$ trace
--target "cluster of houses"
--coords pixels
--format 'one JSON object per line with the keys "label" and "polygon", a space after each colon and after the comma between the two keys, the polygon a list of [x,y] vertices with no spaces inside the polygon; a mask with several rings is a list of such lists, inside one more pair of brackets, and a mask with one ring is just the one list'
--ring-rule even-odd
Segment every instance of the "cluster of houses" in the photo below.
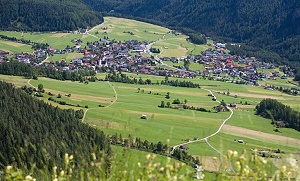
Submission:
{"label": "cluster of houses", "polygon": [[282,69],[285,74],[281,74],[277,71],[272,72],[271,74],[267,73],[261,73],[264,71],[257,71],[260,69],[274,69],[275,65],[272,63],[266,63],[259,61],[254,57],[245,57],[234,55],[227,54],[220,50],[220,45],[222,48],[223,44],[219,45],[214,45],[217,47],[214,49],[209,49],[205,51],[200,55],[196,56],[191,55],[190,60],[205,65],[205,70],[201,70],[201,73],[207,75],[214,74],[213,79],[218,80],[223,80],[225,79],[219,75],[229,75],[233,77],[238,77],[242,79],[250,84],[254,84],[256,81],[268,78],[269,79],[273,79],[280,78],[285,79],[288,77],[294,77],[294,71],[287,69]]}
{"label": "cluster of houses", "polygon": [[[286,74],[282,75],[278,72],[274,72],[271,74],[263,73],[257,69],[271,69],[275,68],[275,64],[260,62],[254,57],[244,57],[225,53],[226,44],[218,43],[213,43],[211,48],[196,55],[191,54],[186,57],[182,57],[178,58],[174,57],[162,57],[159,61],[171,61],[174,63],[179,63],[182,61],[188,61],[196,63],[203,64],[205,68],[201,70],[186,71],[186,67],[182,66],[176,69],[164,68],[161,66],[157,66],[160,62],[152,56],[151,57],[144,55],[149,53],[148,44],[146,41],[140,42],[137,40],[129,40],[125,42],[120,42],[112,40],[107,37],[95,42],[88,42],[83,47],[83,43],[80,39],[71,41],[75,44],[72,46],[68,46],[64,49],[60,50],[49,47],[45,50],[37,50],[32,54],[25,52],[13,55],[19,62],[30,63],[39,66],[42,60],[49,56],[56,54],[64,54],[73,52],[82,53],[82,57],[72,59],[70,63],[67,63],[65,58],[49,63],[58,70],[67,71],[73,71],[84,68],[89,68],[99,72],[104,71],[119,71],[164,76],[166,75],[176,77],[194,78],[197,75],[214,75],[211,79],[224,81],[224,75],[228,75],[239,78],[250,84],[253,84],[257,81],[266,78],[272,79],[281,78],[293,77],[294,75],[293,71],[286,67],[281,68]],[[7,52],[0,52],[0,62],[4,60],[2,59],[10,53]],[[107,67],[110,69],[102,69]]]}
{"label": "cluster of houses", "polygon": [[0,63],[1,63],[5,60],[3,59],[9,55],[9,52],[4,51],[0,51]]}

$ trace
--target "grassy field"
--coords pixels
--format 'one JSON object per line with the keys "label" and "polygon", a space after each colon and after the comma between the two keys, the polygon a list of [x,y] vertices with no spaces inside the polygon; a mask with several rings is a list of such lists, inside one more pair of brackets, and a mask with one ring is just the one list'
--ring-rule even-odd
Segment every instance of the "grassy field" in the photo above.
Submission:
{"label": "grassy field", "polygon": [[167,34],[170,30],[166,28],[134,20],[121,18],[110,17],[106,17],[104,18],[105,22],[104,23],[100,25],[95,27],[94,29],[89,32],[100,38],[107,37],[121,41],[123,41],[135,39],[141,41],[146,41],[150,42],[155,41],[159,39],[165,34]]}
{"label": "grassy field", "polygon": [[[150,153],[141,151],[130,149],[124,149],[123,147],[115,146],[112,145],[111,147],[115,154],[114,156],[115,158],[115,162],[112,164],[116,164],[119,166],[125,167],[127,171],[128,170],[134,170],[138,167],[138,163],[141,163],[139,164],[144,165],[146,160],[147,155]],[[153,161],[155,162],[153,163],[159,163],[163,166],[167,164],[168,163],[173,164],[177,162],[178,164],[178,161],[174,159],[171,159],[169,162],[166,156],[156,155]],[[193,172],[195,170],[191,167],[186,165],[185,164],[181,170],[180,174],[184,174],[188,169],[189,172]]]}
{"label": "grassy field", "polygon": [[91,36],[87,35],[78,34],[64,33],[54,33],[56,32],[50,33],[24,33],[22,36],[21,32],[5,31],[0,31],[0,34],[5,35],[11,37],[15,37],[18,39],[23,39],[33,41],[31,42],[48,43],[52,48],[57,49],[62,49],[66,48],[67,45],[71,46],[75,45],[71,41],[75,39],[81,39],[84,43],[93,41],[97,41],[97,39]]}
{"label": "grassy field", "polygon": [[19,43],[8,41],[0,40],[0,51],[6,51],[12,54],[16,53],[27,52],[33,52],[33,49],[32,51],[31,46]]}
{"label": "grassy field", "polygon": [[84,55],[81,53],[69,53],[67,54],[54,54],[54,55],[49,57],[48,61],[60,61],[61,59],[65,59],[67,63],[70,63],[72,59],[77,58],[82,58]]}
{"label": "grassy field", "polygon": [[161,57],[181,57],[186,56],[189,54],[199,54],[209,48],[212,48],[207,45],[197,45],[193,44],[188,41],[187,40],[188,37],[184,35],[180,35],[176,36],[171,34],[161,39],[156,43],[152,46],[155,48],[159,48],[161,51],[162,52],[158,55]]}
{"label": "grassy field", "polygon": [[[50,92],[56,95],[60,93],[62,96],[61,100],[76,105],[78,104],[83,106],[88,105],[89,109],[86,116],[85,122],[100,128],[109,134],[121,133],[125,137],[129,134],[155,142],[162,141],[171,145],[185,142],[187,138],[192,139],[195,137],[203,138],[215,132],[223,120],[228,117],[229,113],[209,113],[187,110],[180,110],[165,108],[159,108],[161,101],[171,102],[175,99],[188,100],[187,104],[191,106],[202,107],[210,110],[218,104],[210,99],[206,90],[200,89],[192,89],[166,86],[146,85],[135,85],[119,83],[113,83],[110,85],[105,82],[98,82],[86,84],[82,84],[77,82],[52,80],[45,78],[39,78],[39,80],[31,80],[30,83],[36,87],[39,84],[43,84],[46,92]],[[234,102],[238,103],[238,109],[234,110],[234,114],[227,124],[252,130],[299,139],[299,132],[289,129],[280,129],[280,133],[274,132],[269,120],[256,116],[254,111],[254,107],[263,97],[256,93],[260,90],[262,95],[270,91],[270,96],[280,96],[280,94],[257,87],[245,86],[222,82],[211,81],[199,79],[193,79],[192,81],[204,84],[219,85],[217,86],[206,86],[206,88],[215,89],[216,92],[221,91],[220,94],[216,93],[217,98],[228,102]],[[203,147],[191,146],[189,150],[192,154],[202,154],[208,156],[217,156],[217,152],[212,152],[207,145]],[[19,86],[26,84],[28,80],[19,77],[7,76],[1,75],[1,80],[12,82]],[[276,144],[271,144],[273,140],[271,139],[271,143],[267,141],[262,141],[255,137],[251,138],[246,137],[245,139],[251,139],[254,143],[263,147],[275,148]],[[242,94],[249,97],[243,97],[239,95],[238,97],[223,95],[222,91],[239,89]],[[136,77],[149,78],[153,81],[159,81],[164,80],[164,77],[158,77],[147,75],[128,74],[131,78]],[[228,140],[213,137],[217,145],[230,145],[233,139]],[[295,152],[295,149],[300,149],[300,146],[292,146],[283,142],[280,147],[284,147],[289,152]],[[116,97],[113,92],[112,85],[117,93],[117,101],[108,108],[103,108],[99,107],[100,104],[104,106],[109,105]],[[241,136],[241,135],[230,133],[230,130],[224,130],[224,134],[232,137]],[[140,119],[141,114],[146,114],[149,118],[146,120]],[[241,101],[250,103],[253,105],[244,105],[240,104]],[[170,99],[165,98],[166,92],[170,92]],[[249,148],[240,145],[236,145],[240,149]],[[296,103],[299,98],[294,96],[295,100],[291,101]],[[290,96],[284,95],[283,98],[287,99]],[[64,96],[71,93],[71,97]],[[47,94],[44,99],[48,99]],[[198,144],[206,145],[199,142]],[[105,75],[97,75],[101,77]],[[140,90],[138,94],[138,87]],[[285,100],[288,104],[289,101]]]}

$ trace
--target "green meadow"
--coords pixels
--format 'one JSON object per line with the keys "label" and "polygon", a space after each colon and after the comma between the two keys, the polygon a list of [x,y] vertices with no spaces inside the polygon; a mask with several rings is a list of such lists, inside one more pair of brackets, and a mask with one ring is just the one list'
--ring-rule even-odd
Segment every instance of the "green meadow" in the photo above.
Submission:
{"label": "green meadow", "polygon": [[33,42],[44,43],[48,43],[52,48],[57,49],[63,49],[67,47],[68,45],[72,47],[75,44],[71,41],[74,40],[80,39],[83,41],[84,45],[88,42],[97,41],[97,39],[93,37],[88,35],[78,34],[66,33],[46,32],[44,33],[40,32],[36,32],[32,33],[28,32],[22,34],[21,32],[7,31],[0,31],[0,34],[5,35],[11,37],[15,37],[18,39],[22,39],[29,40]]}
{"label": "green meadow", "polygon": [[65,54],[54,54],[54,55],[49,57],[48,60],[48,61],[52,62],[50,61],[59,61],[63,59],[65,59],[67,63],[70,63],[72,59],[77,58],[82,58],[84,55],[81,53],[69,53]]}
{"label": "green meadow", "polygon": [[159,55],[161,57],[181,57],[186,56],[189,54],[199,54],[209,48],[211,48],[210,46],[206,45],[196,45],[188,41],[187,40],[188,37],[184,35],[174,35],[170,34],[170,35],[161,39],[156,43],[152,46],[155,48],[159,48],[161,52]]}
{"label": "green meadow", "polygon": [[11,54],[25,52],[33,52],[33,49],[32,51],[31,46],[19,43],[9,41],[1,40],[0,41],[0,51],[5,51],[10,53]]}
{"label": "green meadow", "polygon": [[[68,81],[59,81],[46,78],[39,78],[39,80],[30,80],[30,84],[36,87],[42,83],[46,92],[43,98],[46,102],[48,97],[47,93],[50,92],[54,94],[54,98],[74,105],[89,106],[84,122],[98,128],[111,135],[117,133],[121,133],[125,138],[129,135],[153,142],[161,141],[171,146],[186,142],[186,138],[192,140],[196,137],[203,138],[212,134],[217,131],[223,120],[229,116],[229,112],[212,113],[189,110],[162,108],[158,107],[162,101],[172,103],[173,99],[178,99],[182,102],[186,99],[187,105],[205,108],[212,111],[214,106],[219,104],[211,99],[212,98],[206,95],[210,92],[201,88],[184,88],[161,85],[135,85],[122,83],[92,82],[85,84]],[[217,98],[226,102],[236,102],[238,106],[234,111],[232,118],[225,124],[232,126],[260,132],[276,136],[276,135],[298,139],[300,135],[297,131],[285,128],[279,128],[280,132],[275,132],[270,120],[259,117],[255,115],[254,107],[263,97],[256,92],[261,91],[265,95],[268,91],[263,88],[239,85],[223,82],[211,81],[200,79],[192,79],[190,80],[202,84],[206,83],[206,88],[214,91]],[[261,137],[252,134],[248,135],[224,127],[220,133],[209,139],[210,143],[225,154],[227,149],[233,149],[239,151],[252,148],[275,149],[279,148],[288,153],[296,153],[300,146],[284,140],[280,142],[274,138]],[[219,154],[211,149],[204,141],[200,141],[188,145],[188,152],[194,155],[209,156],[218,156]],[[18,86],[25,85],[29,86],[28,79],[24,79],[20,77],[0,75],[0,79],[14,83]],[[131,77],[135,77],[149,78],[153,81],[159,81],[164,80],[164,77],[145,75],[127,74]],[[227,89],[232,90],[238,89],[239,86],[242,94],[236,97],[231,95],[223,94]],[[273,97],[280,97],[281,95],[273,91],[269,91]],[[246,144],[239,144],[233,140],[244,139]],[[63,108],[71,108],[63,106],[50,101],[51,104],[57,105]],[[144,114],[147,114],[147,120],[139,118]],[[170,99],[164,98],[168,91],[170,94]],[[252,105],[244,105],[239,102],[247,102]],[[62,98],[56,98],[57,94],[62,94]],[[287,100],[288,95],[281,96]],[[70,98],[65,95],[71,94]],[[294,96],[295,100],[300,97]],[[106,76],[100,74],[99,77]],[[114,94],[114,88],[117,94]],[[99,107],[101,105],[106,107]]]}
{"label": "green meadow", "polygon": [[95,27],[89,33],[94,35],[100,38],[107,37],[121,41],[133,40],[134,39],[141,41],[146,41],[151,42],[155,41],[159,39],[170,31],[169,29],[155,25],[134,20],[121,18],[111,17],[105,17],[104,19],[104,23]]}

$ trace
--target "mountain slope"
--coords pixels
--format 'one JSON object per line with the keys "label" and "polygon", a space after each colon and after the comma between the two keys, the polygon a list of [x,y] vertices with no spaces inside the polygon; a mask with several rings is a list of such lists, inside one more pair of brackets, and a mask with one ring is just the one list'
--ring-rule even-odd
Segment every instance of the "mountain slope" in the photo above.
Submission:
{"label": "mountain slope", "polygon": [[65,1],[57,0],[46,0],[42,1],[38,0],[0,0],[0,29],[20,30],[37,31],[45,31],[68,30],[74,30],[78,28],[85,28],[88,26],[94,26],[104,21],[101,14],[92,10],[86,5],[85,5],[78,0],[63,0]]}
{"label": "mountain slope", "polygon": [[74,160],[77,166],[85,167],[89,161],[91,153],[98,155],[102,154],[105,157],[109,157],[111,152],[110,147],[104,133],[90,127],[82,123],[76,117],[74,110],[63,110],[36,99],[28,95],[20,89],[13,88],[13,85],[0,81],[0,141],[0,171],[6,166],[12,165],[25,171],[33,173],[34,177],[39,176],[43,178],[42,180],[48,180],[41,175],[50,176],[52,172],[52,168],[55,166],[62,168],[64,164],[64,157],[65,153],[75,155]]}

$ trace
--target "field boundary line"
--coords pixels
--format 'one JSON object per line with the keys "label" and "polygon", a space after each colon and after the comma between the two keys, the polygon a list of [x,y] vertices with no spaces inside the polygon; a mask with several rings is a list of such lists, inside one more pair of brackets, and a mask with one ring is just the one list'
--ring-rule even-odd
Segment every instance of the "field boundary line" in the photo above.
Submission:
{"label": "field boundary line", "polygon": [[[117,102],[118,98],[118,95],[113,84],[111,84],[108,80],[107,82],[110,86],[110,88],[111,86],[114,92],[114,95],[115,99],[108,105],[104,107],[98,108],[93,108],[89,109],[89,108],[85,110],[82,120],[83,124],[85,119],[85,118],[88,111],[94,109],[101,109],[101,108],[103,109],[108,108],[113,105],[113,104]],[[88,124],[91,126],[96,126],[94,125]]]}

